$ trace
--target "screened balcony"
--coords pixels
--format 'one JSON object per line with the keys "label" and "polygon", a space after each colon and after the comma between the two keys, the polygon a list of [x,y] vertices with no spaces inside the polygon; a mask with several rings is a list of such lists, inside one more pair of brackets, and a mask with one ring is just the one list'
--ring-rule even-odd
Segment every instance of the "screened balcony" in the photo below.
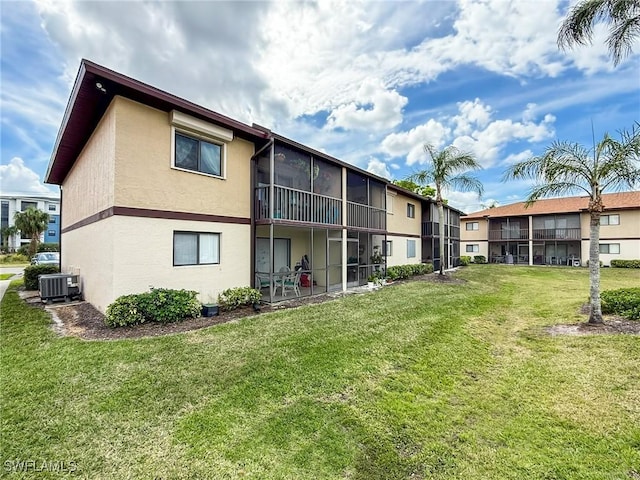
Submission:
{"label": "screened balcony", "polygon": [[255,216],[256,220],[274,219],[305,223],[312,223],[336,225],[342,225],[342,201],[332,197],[276,185],[273,189],[274,194],[273,217],[271,217],[270,186],[259,187],[255,189]]}

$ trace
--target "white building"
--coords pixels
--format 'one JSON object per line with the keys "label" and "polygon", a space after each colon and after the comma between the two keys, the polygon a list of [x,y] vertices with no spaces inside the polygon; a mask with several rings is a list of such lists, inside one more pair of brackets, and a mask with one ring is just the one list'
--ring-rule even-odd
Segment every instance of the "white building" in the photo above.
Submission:
{"label": "white building", "polygon": [[[36,208],[49,214],[50,220],[48,227],[43,233],[40,240],[44,243],[59,243],[60,235],[60,199],[59,194],[54,193],[48,194],[15,194],[2,192],[0,195],[0,228],[5,228],[14,225],[14,216],[16,212],[22,212],[31,207]],[[30,238],[22,238],[20,233],[9,237],[8,242],[8,250],[15,251],[21,246],[30,242]]]}

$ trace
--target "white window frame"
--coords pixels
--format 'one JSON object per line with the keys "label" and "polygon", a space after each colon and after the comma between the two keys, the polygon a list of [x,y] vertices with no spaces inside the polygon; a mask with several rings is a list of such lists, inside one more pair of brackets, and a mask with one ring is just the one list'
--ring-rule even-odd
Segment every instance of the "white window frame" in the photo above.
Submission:
{"label": "white window frame", "polygon": [[[174,267],[184,267],[206,265],[219,265],[221,261],[221,234],[218,232],[201,232],[176,230],[173,233],[172,241],[173,245],[172,249],[173,255],[172,263]],[[179,235],[189,235],[197,237],[197,249],[196,254],[198,260],[194,263],[182,263],[176,264],[175,251],[176,246],[175,241],[177,233]],[[200,237],[203,235],[212,235],[217,237],[217,261],[211,262],[201,262]]]}
{"label": "white window frame", "polygon": [[465,226],[465,230],[468,231],[478,231],[479,229],[479,222],[466,222]]}
{"label": "white window frame", "polygon": [[[170,114],[171,128],[171,168],[176,170],[223,180],[227,178],[227,145],[234,139],[233,131],[223,128],[174,110]],[[176,143],[176,133],[197,140],[207,142],[221,147],[220,157],[220,175],[214,175],[209,173],[183,168],[175,165]]]}
{"label": "white window frame", "polygon": [[[620,218],[619,214],[609,214],[607,215],[601,215],[600,220],[600,225],[608,226],[609,225],[620,225]],[[611,219],[615,219],[614,223]]]}
{"label": "white window frame", "polygon": [[[468,253],[479,253],[479,244],[467,244],[466,247],[465,252]],[[471,247],[471,250],[468,248]]]}

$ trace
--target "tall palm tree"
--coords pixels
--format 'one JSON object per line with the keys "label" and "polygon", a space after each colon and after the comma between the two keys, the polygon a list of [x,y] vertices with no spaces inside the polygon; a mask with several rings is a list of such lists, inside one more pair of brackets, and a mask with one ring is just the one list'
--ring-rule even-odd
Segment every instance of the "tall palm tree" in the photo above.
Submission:
{"label": "tall palm tree", "polygon": [[558,46],[563,50],[576,44],[585,45],[591,43],[593,35],[593,28],[596,23],[605,22],[609,23],[609,34],[607,41],[609,51],[614,61],[614,65],[618,65],[622,59],[631,54],[635,39],[640,36],[640,0],[582,0],[572,7],[559,30],[557,40]]}
{"label": "tall palm tree", "polygon": [[483,192],[483,185],[478,179],[467,173],[470,170],[477,170],[482,168],[472,155],[461,151],[452,145],[440,151],[430,144],[425,144],[423,148],[430,161],[427,168],[411,175],[406,179],[426,187],[433,183],[435,187],[435,198],[439,216],[439,227],[440,275],[444,275],[445,254],[444,201],[442,195],[443,191],[453,188],[463,191],[476,191],[480,197]]}
{"label": "tall palm tree", "polygon": [[0,230],[0,234],[2,238],[2,248],[6,250],[10,249],[9,241],[14,235],[18,233],[18,229],[13,225],[4,227]]}
{"label": "tall palm tree", "polygon": [[47,229],[49,221],[49,215],[42,211],[31,207],[23,212],[16,212],[14,216],[14,223],[16,227],[20,231],[23,236],[27,236],[31,238],[31,242],[29,248],[29,253],[32,257],[37,251],[37,246],[40,239],[40,235]]}
{"label": "tall palm tree", "polygon": [[613,139],[607,134],[590,150],[577,143],[556,141],[545,150],[544,154],[512,165],[505,173],[503,180],[520,179],[531,179],[536,182],[529,194],[525,204],[530,205],[540,198],[565,195],[581,191],[589,196],[588,211],[590,215],[590,233],[589,264],[590,288],[590,325],[603,323],[600,299],[600,271],[599,252],[600,218],[605,206],[602,200],[602,193],[608,190],[617,191],[625,189],[632,189],[640,183],[640,122],[629,131],[622,131],[620,140]]}

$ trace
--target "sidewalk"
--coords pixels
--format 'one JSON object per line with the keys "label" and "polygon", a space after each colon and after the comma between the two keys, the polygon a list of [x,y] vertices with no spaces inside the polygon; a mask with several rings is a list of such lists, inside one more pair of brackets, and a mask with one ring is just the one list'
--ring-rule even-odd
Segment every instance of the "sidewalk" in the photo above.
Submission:
{"label": "sidewalk", "polygon": [[0,272],[5,274],[12,273],[15,275],[7,280],[0,280],[0,300],[1,301],[11,281],[16,279],[23,275],[24,271],[24,267],[0,267]]}

